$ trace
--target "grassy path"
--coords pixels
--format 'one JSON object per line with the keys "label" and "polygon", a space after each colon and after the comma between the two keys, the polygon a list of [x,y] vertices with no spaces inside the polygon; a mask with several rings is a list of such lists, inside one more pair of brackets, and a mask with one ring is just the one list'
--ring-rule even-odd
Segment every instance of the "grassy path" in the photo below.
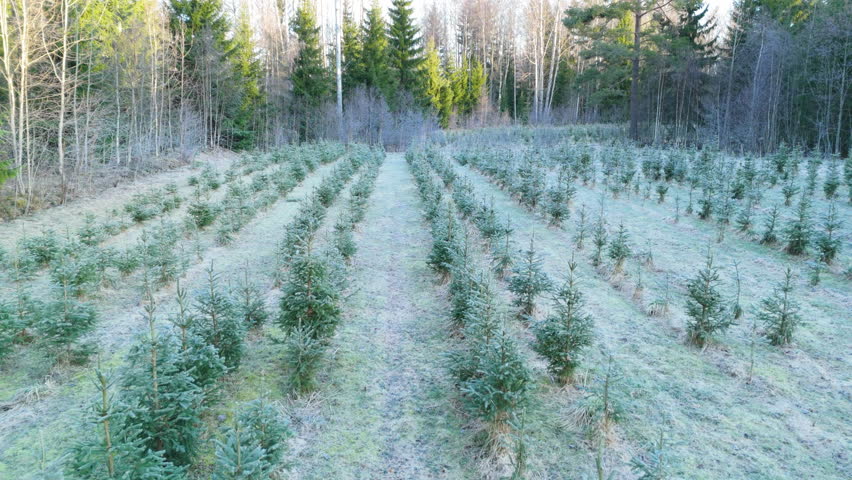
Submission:
{"label": "grassy path", "polygon": [[361,232],[355,233],[358,246],[352,283],[355,291],[347,303],[346,314],[332,348],[336,350],[321,382],[317,411],[299,415],[301,445],[294,472],[296,478],[382,478],[386,479],[463,478],[475,477],[467,469],[472,467],[465,458],[465,442],[460,416],[449,407],[453,392],[441,359],[447,348],[446,307],[424,261],[430,245],[430,236],[422,222],[415,186],[401,154],[389,154],[382,167]]}

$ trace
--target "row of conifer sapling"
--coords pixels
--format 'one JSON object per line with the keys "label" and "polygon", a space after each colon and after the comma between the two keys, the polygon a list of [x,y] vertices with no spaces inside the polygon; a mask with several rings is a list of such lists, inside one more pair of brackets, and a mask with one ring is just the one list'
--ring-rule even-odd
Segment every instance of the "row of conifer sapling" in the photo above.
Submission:
{"label": "row of conifer sapling", "polygon": [[[591,317],[583,312],[584,300],[577,286],[576,263],[573,256],[568,265],[568,274],[561,286],[554,285],[541,268],[542,260],[536,253],[532,239],[530,245],[516,263],[508,282],[520,318],[531,318],[537,297],[548,294],[554,298],[551,313],[546,319],[533,325],[535,337],[534,350],[548,360],[549,371],[562,383],[569,383],[579,362],[579,354],[593,342],[593,323]],[[739,274],[737,270],[737,294],[735,300],[726,300],[719,291],[718,269],[714,266],[712,256],[708,256],[707,265],[688,283],[686,307],[689,318],[687,322],[688,341],[703,348],[715,333],[728,327],[743,314],[739,296]],[[763,335],[774,345],[788,345],[800,320],[798,305],[792,295],[792,272],[788,268],[784,279],[770,296],[759,303],[752,326],[751,357],[749,371],[749,382],[753,371],[756,325],[758,321],[764,324]],[[615,394],[610,389],[615,369],[611,362],[607,366],[599,387],[577,405],[572,416],[590,432],[610,432],[612,423],[620,418]],[[591,260],[594,265],[602,267],[605,253],[612,265],[606,270],[611,278],[622,274],[625,261],[634,256],[647,263],[650,253],[633,254],[626,229],[621,224],[612,239],[608,239],[605,217],[601,214],[591,233],[595,250]],[[492,207],[475,199],[470,183],[459,181],[451,166],[433,151],[426,157],[447,185],[453,185],[453,198],[458,209],[479,228],[483,238],[491,238],[490,231],[481,220]],[[633,467],[639,471],[660,466],[659,461],[653,465],[647,463],[647,458],[662,459],[645,455],[633,459]],[[667,292],[666,297],[652,304],[649,313],[659,315],[667,313],[669,300]],[[574,238],[576,249],[582,249],[586,233],[583,227]],[[492,253],[495,266],[502,264],[500,248]],[[651,450],[659,450],[665,442],[661,438]],[[641,270],[638,276],[637,290],[641,289]]]}
{"label": "row of conifer sapling", "polygon": [[[0,301],[0,362],[19,345],[36,345],[60,360],[82,364],[95,349],[92,343],[78,343],[96,326],[97,312],[94,302],[85,300],[103,287],[114,285],[118,275],[125,277],[141,267],[150,276],[149,281],[163,285],[175,280],[188,266],[190,259],[179,240],[197,231],[199,218],[192,204],[183,225],[170,221],[164,221],[143,231],[136,245],[123,251],[85,241],[86,236],[70,237],[64,241],[52,232],[22,239],[18,255],[12,259],[10,273],[15,286],[12,301]],[[263,172],[254,176],[251,185],[261,185],[247,190],[240,180],[229,182],[228,192],[222,202],[223,226],[217,235],[220,241],[224,233],[229,241],[261,208],[270,205],[278,196],[287,194],[317,167],[317,161],[305,156],[296,156],[290,163],[279,168],[269,177]],[[45,302],[31,295],[25,282],[33,277],[39,267],[49,267],[53,299]],[[330,161],[337,157],[325,155],[318,158]],[[271,186],[275,187],[271,195],[263,195]],[[196,247],[196,255],[201,256],[200,250]],[[267,178],[262,182],[257,182],[258,178]]]}
{"label": "row of conifer sapling", "polygon": [[[703,349],[715,334],[722,332],[734,324],[743,314],[740,298],[740,281],[739,270],[736,266],[736,293],[729,300],[721,291],[720,270],[709,251],[705,264],[687,285],[685,308],[688,318],[686,323],[687,341]],[[591,241],[593,248],[591,262],[611,280],[620,286],[624,280],[626,262],[631,259],[637,259],[635,279],[634,300],[640,300],[643,288],[641,264],[653,269],[653,254],[650,249],[634,253],[629,234],[622,223],[612,234],[606,222],[606,213],[602,202],[596,221],[591,224],[585,207],[581,208],[573,237],[576,249],[582,250],[587,242]],[[801,322],[799,307],[792,294],[794,275],[788,267],[782,280],[776,286],[772,294],[762,300],[756,308],[751,329],[753,336],[759,332],[773,345],[786,345],[791,342],[796,329]],[[671,295],[670,288],[666,279],[662,295],[651,303],[647,310],[650,315],[666,316],[670,309]],[[825,238],[819,243],[829,247],[837,244],[837,238],[832,236],[837,229],[836,206],[831,202],[827,222],[835,225],[824,232]],[[801,217],[787,229],[790,241],[804,229],[799,223],[806,222],[806,217]],[[475,165],[473,158],[481,158],[472,154],[464,154],[465,161]],[[573,181],[577,177],[566,173],[567,181]],[[610,261],[610,265],[603,269],[606,256]],[[571,191],[570,185],[563,188],[566,193]],[[822,257],[822,261],[830,263],[829,257]],[[570,201],[572,194],[564,196]],[[522,195],[516,196],[521,202]],[[512,186],[506,186],[511,192]]]}
{"label": "row of conifer sapling", "polygon": [[[356,145],[347,157],[302,204],[297,216],[285,229],[284,239],[280,242],[275,275],[281,286],[280,312],[277,323],[285,335],[283,357],[288,376],[289,388],[298,394],[312,391],[316,386],[316,375],[341,318],[344,291],[347,287],[347,263],[355,253],[356,247],[352,234],[356,226],[364,217],[379,167],[384,157],[384,152],[379,149]],[[364,169],[359,178],[350,188],[348,202],[335,224],[332,240],[319,247],[316,235],[330,207],[353,176],[360,169]]]}
{"label": "row of conifer sapling", "polygon": [[262,326],[269,316],[262,293],[245,269],[234,288],[227,289],[211,264],[207,270],[207,283],[192,297],[178,280],[175,302],[178,308],[161,321],[154,293],[155,283],[152,275],[145,271],[143,304],[146,327],[135,339],[119,371],[109,371],[98,364],[94,374],[94,385],[98,394],[87,414],[82,436],[63,458],[64,462],[49,467],[65,473],[65,478],[84,480],[111,478],[140,478],[185,479],[195,467],[203,448],[203,437],[216,437],[215,456],[210,467],[214,478],[247,479],[269,475],[284,454],[289,428],[286,421],[266,398],[239,405],[232,420],[215,432],[207,432],[225,377],[238,369],[245,352],[246,332]]}
{"label": "row of conifer sapling", "polygon": [[[342,145],[327,143],[320,148],[313,145],[286,147],[265,155],[245,154],[228,169],[223,180],[213,167],[206,163],[199,179],[191,176],[190,185],[196,185],[195,201],[190,205],[184,228],[188,236],[193,227],[202,228],[213,223],[216,217],[215,212],[232,209],[228,204],[240,202],[230,198],[218,205],[199,205],[199,198],[204,197],[209,203],[209,192],[244,178],[252,178],[248,185],[241,185],[225,196],[241,197],[244,202],[250,194],[258,194],[273,184],[281,195],[285,195],[319,164],[325,164],[339,156]],[[0,268],[7,270],[17,270],[17,274],[31,276],[40,268],[48,266],[61,253],[98,245],[128,228],[131,224],[120,219],[119,212],[113,211],[106,219],[98,220],[94,214],[86,214],[83,225],[74,234],[68,233],[65,239],[52,230],[46,230],[36,235],[27,235],[19,240],[13,252],[7,252],[0,247]],[[122,209],[126,211],[152,210],[151,203],[161,203],[155,214],[147,215],[137,222],[149,220],[176,209],[185,201],[179,194],[175,183],[135,195]],[[255,200],[256,206],[262,206],[270,200],[266,198]],[[252,177],[252,173],[268,170]],[[276,164],[278,168],[270,170]]]}
{"label": "row of conifer sapling", "polygon": [[[439,274],[450,281],[451,311],[455,332],[464,340],[461,347],[450,355],[450,372],[458,383],[464,403],[470,413],[485,423],[487,434],[486,449],[498,458],[506,453],[511,461],[513,478],[523,478],[527,467],[524,412],[534,377],[518,346],[510,336],[505,312],[497,300],[496,289],[500,286],[490,280],[491,273],[505,278],[513,297],[514,315],[524,327],[531,327],[534,335],[533,350],[546,360],[549,372],[560,387],[572,383],[584,352],[593,343],[593,320],[584,310],[585,301],[579,289],[575,261],[569,262],[569,271],[562,285],[556,287],[541,269],[541,259],[534,251],[534,241],[517,259],[510,239],[511,229],[507,223],[501,225],[500,247],[490,249],[490,260],[493,271],[476,273],[472,256],[471,237],[465,229],[466,222],[457,222],[451,207],[456,207],[464,220],[474,225],[486,243],[490,243],[492,223],[482,219],[493,216],[493,206],[475,199],[471,185],[460,180],[436,151],[427,151],[425,155],[411,154],[409,159],[424,202],[427,218],[431,218],[434,240],[428,263]],[[572,416],[590,440],[600,441],[599,461],[602,455],[602,443],[620,417],[620,409],[611,385],[616,380],[615,367],[611,358],[603,374],[587,387],[583,399],[574,406]],[[553,305],[550,314],[540,320],[536,320],[538,300],[551,293]],[[430,177],[429,165],[453,192],[448,199]]]}
{"label": "row of conifer sapling", "polygon": [[[599,155],[603,177],[603,188],[617,197],[620,192],[635,192],[640,198],[647,199],[652,195],[651,185],[657,183],[655,191],[658,203],[664,203],[671,185],[684,185],[689,188],[687,205],[682,209],[680,196],[674,197],[675,223],[684,215],[695,215],[702,220],[709,221],[715,217],[717,226],[716,242],[722,242],[730,226],[744,238],[769,246],[782,245],[785,252],[796,257],[814,253],[810,275],[812,285],[819,283],[820,273],[833,265],[842,245],[842,223],[838,212],[837,193],[840,184],[839,159],[830,159],[825,175],[824,192],[828,205],[824,214],[818,221],[813,218],[812,208],[818,169],[822,162],[818,157],[808,157],[806,180],[799,180],[801,156],[782,151],[759,162],[747,156],[741,163],[726,157],[705,152],[693,156],[670,153],[667,160],[662,160],[661,151],[650,155],[633,155],[623,147],[619,149],[604,149]],[[528,153],[520,163],[506,162],[504,152],[490,149],[467,150],[456,153],[455,157],[461,164],[468,164],[481,171],[503,188],[516,195],[520,202],[532,210],[538,209],[549,218],[552,225],[559,226],[571,216],[570,205],[576,193],[575,182],[581,179],[586,187],[597,184],[597,166],[587,149],[576,148],[565,152],[565,158],[549,163],[540,155]],[[762,221],[755,220],[755,212],[768,191],[778,184],[783,184],[784,207],[790,207],[793,197],[800,195],[800,199],[785,225],[781,225],[782,208],[778,203],[767,207]],[[852,192],[852,161],[844,162],[844,180]],[[555,181],[548,181],[547,163],[555,164],[559,171]],[[640,169],[632,157],[642,157]],[[693,201],[694,190],[700,190],[700,197]],[[799,182],[807,185],[800,189]]]}
{"label": "row of conifer sapling", "polygon": [[448,196],[432,172],[427,158],[435,151],[417,152],[411,150],[405,155],[415,179],[423,206],[425,218],[430,225],[433,241],[427,263],[449,286],[454,334],[462,340],[449,356],[449,371],[455,381],[466,411],[473,417],[482,422],[486,437],[484,448],[497,464],[508,458],[514,467],[514,475],[522,475],[526,465],[526,451],[523,439],[523,413],[528,403],[532,379],[530,368],[506,325],[506,316],[496,295],[492,272],[477,270],[466,225],[457,218],[452,198]]}
{"label": "row of conifer sapling", "polygon": [[[99,366],[95,373],[95,386],[101,394],[93,406],[90,421],[94,432],[73,448],[70,460],[62,467],[68,477],[81,479],[110,478],[148,478],[185,479],[198,454],[205,416],[217,400],[218,385],[224,376],[238,368],[245,351],[245,339],[247,330],[261,327],[270,316],[261,291],[249,278],[248,268],[244,270],[242,280],[230,294],[222,291],[220,278],[210,265],[205,289],[198,294],[194,308],[190,306],[186,290],[177,284],[177,312],[169,317],[170,329],[156,326],[153,291],[147,270],[145,274],[145,308],[148,330],[131,349],[125,370],[117,377],[107,373]],[[212,469],[213,479],[246,479],[267,478],[279,465],[286,451],[286,440],[291,434],[288,424],[273,404],[262,398],[240,405],[230,422],[221,428],[217,438]],[[121,384],[121,394],[117,400],[112,392],[115,383]]]}

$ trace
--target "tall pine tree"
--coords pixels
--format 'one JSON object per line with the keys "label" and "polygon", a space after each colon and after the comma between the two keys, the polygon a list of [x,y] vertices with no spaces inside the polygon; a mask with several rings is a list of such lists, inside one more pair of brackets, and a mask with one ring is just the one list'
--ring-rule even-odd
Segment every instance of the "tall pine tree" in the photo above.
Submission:
{"label": "tall pine tree", "polygon": [[295,60],[291,77],[293,101],[292,110],[296,118],[298,135],[300,140],[306,140],[310,138],[311,132],[316,126],[319,120],[319,107],[330,96],[332,83],[330,73],[323,64],[319,33],[320,29],[317,25],[316,15],[312,3],[308,0],[303,0],[291,24],[291,28],[296,35],[300,46],[299,52]]}
{"label": "tall pine tree", "polygon": [[423,70],[425,75],[425,94],[431,107],[437,115],[439,120],[440,125],[444,128],[448,127],[453,104],[453,91],[448,80],[444,74],[439,55],[432,41],[430,41],[427,47],[423,66]]}
{"label": "tall pine tree", "polygon": [[255,52],[250,21],[247,8],[244,3],[240,11],[229,54],[232,62],[235,74],[234,80],[239,93],[238,97],[239,102],[232,120],[231,131],[231,140],[232,148],[240,150],[250,148],[255,145],[255,132],[258,128],[253,119],[259,118],[259,110],[263,108],[264,100],[260,85],[262,74],[262,65]]}
{"label": "tall pine tree", "polygon": [[361,41],[361,55],[357,67],[357,78],[360,83],[368,87],[377,89],[389,100],[393,97],[392,76],[389,64],[389,45],[386,33],[386,25],[379,4],[374,2],[372,8],[368,10],[362,26]]}
{"label": "tall pine tree", "polygon": [[411,93],[416,97],[421,95],[423,84],[421,65],[423,61],[422,53],[423,49],[421,42],[419,29],[414,22],[411,0],[393,0],[392,5],[389,11],[390,21],[388,32],[390,63],[394,87]]}
{"label": "tall pine tree", "polygon": [[360,31],[357,24],[354,20],[348,2],[345,2],[341,29],[342,41],[342,83],[344,96],[349,96],[359,82],[358,77],[358,66],[361,60],[361,51],[362,49]]}

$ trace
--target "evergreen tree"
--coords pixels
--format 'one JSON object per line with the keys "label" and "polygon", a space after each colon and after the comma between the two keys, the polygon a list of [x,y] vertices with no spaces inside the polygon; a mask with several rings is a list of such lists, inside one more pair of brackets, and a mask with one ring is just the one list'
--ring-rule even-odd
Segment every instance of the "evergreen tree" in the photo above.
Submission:
{"label": "evergreen tree", "polygon": [[676,19],[672,22],[667,15],[658,14],[654,17],[660,22],[660,34],[653,39],[668,53],[666,60],[675,78],[681,77],[686,85],[675,86],[674,81],[669,89],[678,88],[677,92],[671,92],[682,97],[676,112],[663,111],[667,121],[677,121],[679,127],[690,133],[695,132],[705,116],[704,99],[712,78],[709,69],[715,61],[715,21],[707,19],[709,7],[703,0],[685,0],[674,4]]}
{"label": "evergreen tree", "polygon": [[183,470],[164,459],[162,452],[152,450],[146,445],[144,432],[140,431],[138,426],[132,422],[131,412],[126,405],[116,401],[111,391],[114,381],[111,375],[102,371],[99,365],[95,372],[94,384],[98,392],[98,397],[93,403],[87,416],[87,421],[92,427],[86,434],[84,438],[74,445],[66,470],[66,476],[71,480],[115,479],[138,480],[156,479],[161,480],[179,480],[184,478]]}
{"label": "evergreen tree", "polygon": [[263,74],[262,65],[256,54],[252,34],[249,16],[246,4],[241,4],[238,19],[233,37],[230,43],[229,57],[235,71],[234,83],[238,88],[239,103],[233,116],[232,141],[232,148],[239,150],[247,149],[255,146],[255,132],[258,128],[255,121],[264,105],[264,100],[260,86]]}
{"label": "evergreen tree", "polygon": [[551,288],[551,282],[542,269],[542,261],[535,251],[534,242],[534,236],[530,240],[529,249],[525,251],[520,261],[512,270],[512,275],[509,281],[508,289],[514,294],[513,304],[518,308],[518,316],[523,319],[529,320],[535,310],[537,298]]}
{"label": "evergreen tree", "polygon": [[4,359],[10,354],[13,348],[16,334],[19,332],[16,324],[12,307],[1,300],[0,301],[0,366]]}
{"label": "evergreen tree", "polygon": [[613,273],[619,273],[622,271],[625,260],[632,254],[629,242],[629,237],[623,224],[621,222],[617,231],[609,246],[608,256],[614,261]]}
{"label": "evergreen tree", "polygon": [[800,189],[792,179],[782,188],[782,193],[784,197],[784,206],[790,206],[792,199],[795,195],[799,193]]}
{"label": "evergreen tree", "polygon": [[248,267],[243,269],[243,278],[237,289],[235,306],[237,315],[242,321],[246,328],[256,328],[260,327],[265,323],[269,316],[262,293],[256,284],[249,279]]}
{"label": "evergreen tree", "polygon": [[819,260],[827,265],[831,265],[834,259],[841,248],[842,242],[837,233],[842,224],[838,218],[836,205],[833,201],[829,206],[829,209],[823,221],[823,229],[817,236],[816,241],[816,245],[819,252]]}
{"label": "evergreen tree", "polygon": [[472,113],[480,100],[483,89],[487,81],[487,77],[481,64],[475,59],[464,57],[460,68],[454,69],[450,78],[452,89],[453,102],[459,114],[463,116]]}
{"label": "evergreen tree", "polygon": [[356,70],[356,80],[367,87],[377,89],[389,102],[393,97],[393,79],[389,63],[390,50],[386,33],[386,25],[379,4],[375,1],[372,6],[367,12],[362,25],[360,45],[360,55]]}
{"label": "evergreen tree", "polygon": [[321,29],[317,25],[316,15],[312,3],[308,0],[303,0],[300,5],[291,24],[291,28],[298,39],[299,45],[299,52],[294,62],[291,77],[293,101],[293,113],[297,116],[299,139],[307,140],[319,121],[319,107],[329,96],[331,92],[331,79],[330,74],[323,64],[319,33]]}
{"label": "evergreen tree", "polygon": [[764,232],[759,243],[767,245],[774,245],[778,240],[776,229],[777,221],[779,214],[779,209],[777,205],[774,205],[767,216],[764,222]]}
{"label": "evergreen tree", "polygon": [[[223,10],[222,0],[169,0],[169,23],[172,34],[183,42],[179,52],[183,52],[184,71],[193,85],[197,85],[202,92],[196,99],[197,107],[204,116],[206,139],[210,144],[224,140],[227,146],[234,148],[248,148],[253,146],[255,125],[253,121],[254,110],[262,103],[259,87],[261,70],[255,56],[247,15],[239,16],[234,33]],[[121,24],[123,19],[118,19],[117,24]]]}
{"label": "evergreen tree", "polygon": [[286,439],[292,435],[287,424],[273,407],[261,399],[241,405],[233,421],[233,425],[223,430],[225,440],[216,442],[216,458],[213,475],[213,479],[222,480],[256,480],[267,479],[281,459],[286,449]]}
{"label": "evergreen tree", "polygon": [[394,88],[409,92],[416,97],[420,96],[423,85],[421,66],[423,61],[422,54],[423,48],[421,42],[419,29],[414,21],[411,0],[393,0],[389,11],[390,23],[388,30],[389,56]]}
{"label": "evergreen tree", "polygon": [[593,265],[597,266],[601,264],[603,249],[607,243],[607,237],[608,235],[606,227],[606,223],[602,211],[592,231],[592,238],[595,249],[592,260]]}
{"label": "evergreen tree", "polygon": [[513,247],[511,243],[511,234],[512,230],[510,226],[506,226],[502,231],[503,238],[498,241],[495,246],[492,257],[492,268],[500,280],[503,280],[510,269],[514,261],[513,256]]}
{"label": "evergreen tree", "polygon": [[460,249],[459,235],[458,230],[460,229],[451,208],[448,207],[447,212],[446,221],[438,221],[433,228],[432,235],[434,239],[432,247],[428,257],[427,263],[436,273],[440,274],[442,278],[442,282],[446,282],[449,278],[450,274],[450,266],[457,253]]}
{"label": "evergreen tree", "polygon": [[461,389],[466,407],[475,415],[489,424],[490,443],[492,447],[499,448],[504,434],[511,428],[511,423],[519,410],[524,407],[528,399],[528,393],[531,375],[522,358],[515,343],[505,331],[499,331],[495,338],[488,342],[481,342],[478,349],[479,367],[476,374],[462,384]]}
{"label": "evergreen tree", "polygon": [[360,30],[353,18],[349,3],[348,1],[344,5],[343,19],[341,27],[342,44],[341,48],[342,58],[342,83],[344,96],[348,97],[360,82],[359,77],[359,66],[361,62],[361,48],[362,50]]}
{"label": "evergreen tree", "polygon": [[[43,314],[38,318],[36,327],[39,343],[51,353],[55,354],[62,353],[68,360],[72,360],[72,346],[82,337],[93,329],[97,320],[97,314],[94,306],[89,303],[79,301],[73,298],[71,289],[67,282],[59,287],[59,298],[53,301],[47,305]],[[59,352],[55,349],[64,349]],[[88,352],[82,351],[84,355]]]}
{"label": "evergreen tree", "polygon": [[803,195],[795,217],[785,230],[785,239],[787,243],[785,250],[792,255],[800,255],[805,254],[812,238],[812,227],[809,210],[809,203]]}
{"label": "evergreen tree", "polygon": [[824,183],[823,188],[826,199],[832,200],[836,197],[838,189],[840,185],[840,180],[839,169],[836,161],[831,161],[827,172],[826,173],[826,179]]}
{"label": "evergreen tree", "polygon": [[214,480],[261,480],[268,477],[268,473],[271,467],[265,460],[263,449],[255,443],[247,440],[239,422],[235,421],[233,426],[224,431],[225,441],[216,441],[215,462],[212,478]]}
{"label": "evergreen tree", "polygon": [[576,232],[573,237],[573,240],[578,251],[583,249],[585,240],[587,235],[588,223],[588,216],[585,205],[582,205],[579,212],[578,220],[576,226]]}
{"label": "evergreen tree", "polygon": [[748,234],[752,233],[753,222],[752,218],[754,205],[751,199],[749,199],[739,212],[735,220],[737,226],[737,230],[742,233]]}
{"label": "evergreen tree", "polygon": [[423,68],[425,79],[425,94],[433,111],[437,114],[441,127],[448,128],[454,100],[453,95],[453,90],[448,79],[446,77],[441,62],[438,51],[431,39],[427,45]]}
{"label": "evergreen tree", "polygon": [[570,381],[574,371],[579,364],[579,356],[584,349],[591,345],[593,338],[593,321],[590,315],[583,312],[585,301],[578,287],[575,270],[577,265],[572,256],[568,266],[569,270],[567,278],[554,294],[554,312],[543,322],[535,328],[536,341],[533,347],[535,351],[547,359],[549,371],[563,384]]}
{"label": "evergreen tree", "polygon": [[563,221],[570,215],[570,211],[568,207],[568,200],[565,189],[561,185],[557,184],[549,188],[547,192],[547,205],[546,207],[547,213],[550,218],[549,225],[557,227],[561,226]]}
{"label": "evergreen tree", "polygon": [[196,313],[192,331],[208,344],[214,346],[227,367],[234,368],[239,366],[243,353],[245,332],[248,327],[240,316],[237,308],[228,296],[219,288],[220,276],[213,270],[212,261],[207,270],[207,284],[205,289],[196,299]]}
{"label": "evergreen tree", "polygon": [[799,306],[791,296],[793,290],[792,281],[792,270],[788,267],[785,273],[785,280],[775,288],[772,295],[762,301],[757,315],[759,320],[764,323],[766,329],[765,333],[772,345],[781,346],[789,344],[797,327],[801,322],[801,318],[799,314]]}
{"label": "evergreen tree", "polygon": [[340,291],[333,265],[326,259],[309,250],[292,261],[287,280],[283,288],[278,323],[287,333],[306,328],[314,339],[327,339],[334,333],[340,316]]}
{"label": "evergreen tree", "polygon": [[354,239],[353,232],[354,225],[346,217],[341,217],[334,225],[333,241],[335,247],[343,258],[348,261],[353,257],[357,250],[357,246]]}
{"label": "evergreen tree", "polygon": [[197,449],[201,423],[201,416],[204,412],[203,392],[182,359],[180,342],[171,333],[158,332],[154,315],[155,307],[150,292],[147,296],[146,312],[148,332],[135,343],[128,356],[126,370],[121,382],[122,396],[129,408],[128,427],[139,432],[139,437],[150,451],[162,452],[165,459],[177,465],[186,465],[190,463]]}
{"label": "evergreen tree", "polygon": [[708,254],[705,267],[699,271],[698,276],[687,283],[687,295],[686,310],[690,318],[687,323],[687,335],[690,343],[703,348],[716,332],[721,331],[732,325],[733,321],[718,289],[720,283],[718,269],[713,263],[712,255]]}

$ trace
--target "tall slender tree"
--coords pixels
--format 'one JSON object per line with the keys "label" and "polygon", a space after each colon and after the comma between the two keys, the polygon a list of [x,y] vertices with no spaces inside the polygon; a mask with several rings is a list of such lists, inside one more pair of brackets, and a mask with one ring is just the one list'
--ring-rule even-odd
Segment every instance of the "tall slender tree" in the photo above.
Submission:
{"label": "tall slender tree", "polygon": [[423,61],[423,48],[421,41],[419,28],[414,21],[411,0],[393,0],[389,11],[390,23],[388,30],[389,50],[389,57],[394,87],[411,93],[416,96],[421,95],[422,85],[422,76],[421,65]]}
{"label": "tall slender tree", "polygon": [[323,63],[320,41],[320,29],[317,25],[316,15],[312,3],[308,0],[303,0],[296,12],[291,27],[299,42],[299,52],[295,60],[291,77],[293,101],[292,112],[295,116],[298,138],[303,141],[310,138],[314,129],[319,121],[319,107],[329,96],[332,90],[332,86],[330,73]]}

